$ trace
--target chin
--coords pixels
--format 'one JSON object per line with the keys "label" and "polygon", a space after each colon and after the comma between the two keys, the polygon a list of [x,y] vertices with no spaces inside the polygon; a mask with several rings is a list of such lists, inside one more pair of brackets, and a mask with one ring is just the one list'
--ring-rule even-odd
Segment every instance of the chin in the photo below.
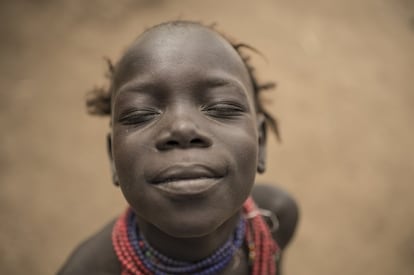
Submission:
{"label": "chin", "polygon": [[190,217],[177,217],[172,224],[170,220],[167,224],[163,224],[158,228],[170,236],[177,238],[196,238],[206,236],[210,234],[219,228],[226,220],[225,218],[215,219],[211,216],[208,217],[204,215],[205,216]]}

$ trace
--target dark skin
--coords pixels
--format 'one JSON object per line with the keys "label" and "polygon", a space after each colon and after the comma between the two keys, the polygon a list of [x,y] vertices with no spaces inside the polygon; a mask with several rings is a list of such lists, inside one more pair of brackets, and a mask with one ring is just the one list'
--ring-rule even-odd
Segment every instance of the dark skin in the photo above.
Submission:
{"label": "dark skin", "polygon": [[[111,234],[114,222],[112,221],[101,230],[85,241],[77,247],[58,273],[60,275],[90,275],[104,275],[115,274],[119,275],[121,271],[121,267],[113,249],[111,239]],[[295,202],[285,191],[273,186],[260,184],[256,184],[253,189],[252,195],[259,207],[270,210],[278,215],[278,219],[280,223],[279,229],[272,234],[274,238],[278,243],[282,250],[286,247],[293,236],[297,222],[298,216],[298,210]],[[234,269],[230,274],[243,274],[243,270],[239,273]],[[281,265],[280,261],[277,266],[280,274]]]}
{"label": "dark skin", "polygon": [[[269,210],[279,218],[280,228],[272,234],[282,249],[286,246],[293,234],[297,220],[297,207],[293,200],[280,189],[263,185],[253,187],[256,171],[263,172],[265,167],[265,153],[266,129],[264,116],[256,111],[253,91],[248,72],[242,59],[226,40],[210,29],[192,24],[175,28],[160,27],[145,33],[132,45],[118,64],[112,87],[111,133],[109,139],[109,153],[115,178],[129,204],[136,213],[138,226],[149,242],[160,252],[180,260],[195,261],[205,258],[220,247],[234,231],[244,201],[252,194],[259,207]],[[113,224],[111,223],[79,247],[59,274],[120,274],[120,266],[113,250],[110,236]],[[246,251],[241,251],[239,265],[230,264],[221,274],[248,274]]]}

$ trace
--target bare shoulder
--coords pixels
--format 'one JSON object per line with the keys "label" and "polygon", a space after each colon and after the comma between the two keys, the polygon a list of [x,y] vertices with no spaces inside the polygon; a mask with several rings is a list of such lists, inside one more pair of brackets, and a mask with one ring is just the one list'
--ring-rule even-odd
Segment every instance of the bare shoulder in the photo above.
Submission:
{"label": "bare shoulder", "polygon": [[252,196],[259,208],[265,209],[270,211],[277,217],[279,224],[278,228],[272,233],[274,238],[282,249],[286,247],[292,238],[295,232],[299,217],[299,209],[297,203],[291,195],[282,189],[273,185],[267,184],[256,184],[252,191]]}
{"label": "bare shoulder", "polygon": [[93,275],[101,275],[120,274],[121,269],[115,253],[112,246],[111,235],[114,222],[113,220],[98,232],[83,242],[74,250],[65,263],[57,273],[59,275],[80,275],[84,274]]}

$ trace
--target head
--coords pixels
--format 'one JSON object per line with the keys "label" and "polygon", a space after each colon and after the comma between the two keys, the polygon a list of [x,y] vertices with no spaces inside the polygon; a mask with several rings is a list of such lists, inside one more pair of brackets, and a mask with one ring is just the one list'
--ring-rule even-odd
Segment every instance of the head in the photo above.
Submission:
{"label": "head", "polygon": [[95,113],[105,113],[111,116],[111,130],[108,138],[109,152],[115,181],[120,186],[127,201],[137,214],[138,219],[154,226],[167,234],[177,237],[196,237],[208,234],[237,213],[250,193],[257,172],[262,173],[265,169],[265,147],[267,125],[277,130],[275,121],[265,112],[259,98],[259,92],[271,85],[259,85],[246,58],[240,50],[245,44],[234,44],[216,31],[197,23],[181,21],[161,24],[146,31],[131,45],[115,66],[110,65],[111,85],[108,92],[95,92],[95,96],[89,103]]}

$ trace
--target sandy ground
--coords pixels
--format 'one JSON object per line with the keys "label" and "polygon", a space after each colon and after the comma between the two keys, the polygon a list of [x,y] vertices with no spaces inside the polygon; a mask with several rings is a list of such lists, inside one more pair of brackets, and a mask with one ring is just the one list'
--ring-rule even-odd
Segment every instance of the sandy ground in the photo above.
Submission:
{"label": "sandy ground", "polygon": [[168,1],[127,1],[52,1],[0,1],[1,24],[0,65],[1,96],[0,105],[0,212],[2,219],[0,227],[0,274],[53,274],[78,242],[92,233],[122,210],[126,206],[118,189],[112,186],[105,148],[105,135],[108,130],[108,119],[87,116],[84,106],[85,92],[95,85],[105,84],[103,55],[117,59],[132,39],[146,27],[162,21],[181,18],[215,22],[226,32],[260,49],[267,57],[267,61],[255,57],[255,62],[263,79],[278,80],[279,88],[267,97],[273,103],[268,107],[281,121],[283,143],[278,145],[272,137],[269,141],[268,171],[260,180],[279,184],[293,194],[301,205],[302,217],[296,238],[287,252],[285,269],[287,275],[414,274],[414,52],[414,2],[409,0],[298,0]]}

